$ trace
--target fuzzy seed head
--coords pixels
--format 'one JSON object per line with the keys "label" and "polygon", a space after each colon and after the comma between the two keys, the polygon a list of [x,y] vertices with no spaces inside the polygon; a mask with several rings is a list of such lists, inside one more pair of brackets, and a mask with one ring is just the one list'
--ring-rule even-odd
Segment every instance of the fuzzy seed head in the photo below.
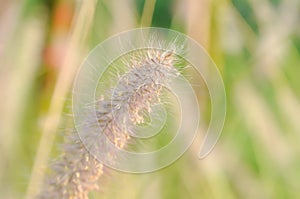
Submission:
{"label": "fuzzy seed head", "polygon": [[[103,133],[113,145],[121,149],[125,147],[130,137],[129,133],[135,125],[144,123],[145,113],[150,113],[152,105],[160,101],[160,95],[163,88],[171,78],[177,76],[178,72],[174,66],[177,61],[174,51],[164,51],[157,49],[146,49],[139,53],[136,57],[134,56],[127,63],[130,69],[127,73],[119,77],[119,81],[116,86],[112,89],[111,99],[106,99],[102,96],[97,105],[97,119],[100,129],[98,133]],[[56,198],[63,199],[88,199],[88,192],[99,190],[98,182],[103,173],[103,165],[92,155],[87,150],[76,133],[67,136],[67,141],[63,147],[63,152],[60,158],[53,163],[51,175],[47,179],[44,188],[39,196],[40,199]],[[97,134],[91,135],[91,140],[97,141]],[[115,154],[112,152],[110,157],[114,158]]]}

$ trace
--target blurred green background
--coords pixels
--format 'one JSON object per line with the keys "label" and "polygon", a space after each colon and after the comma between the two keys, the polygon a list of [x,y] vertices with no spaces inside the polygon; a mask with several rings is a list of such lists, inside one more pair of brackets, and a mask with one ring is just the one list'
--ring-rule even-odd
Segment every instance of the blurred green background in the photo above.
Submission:
{"label": "blurred green background", "polygon": [[60,132],[65,128],[61,123],[64,114],[68,113],[69,94],[76,71],[84,58],[93,47],[111,35],[133,28],[151,26],[165,27],[180,31],[190,36],[204,46],[219,67],[225,84],[228,102],[226,123],[219,142],[211,154],[201,161],[197,157],[201,140],[208,125],[209,118],[209,99],[207,93],[203,94],[202,109],[203,120],[198,138],[186,154],[174,164],[157,172],[141,175],[126,174],[112,171],[110,176],[105,178],[100,193],[92,193],[90,198],[147,199],[178,199],[185,198],[197,199],[270,198],[279,199],[300,198],[300,16],[300,0],[294,0],[79,0],[75,1],[67,0],[0,0],[0,198],[7,199],[29,198],[37,191],[44,172],[43,167],[56,154],[55,149],[62,139]]}

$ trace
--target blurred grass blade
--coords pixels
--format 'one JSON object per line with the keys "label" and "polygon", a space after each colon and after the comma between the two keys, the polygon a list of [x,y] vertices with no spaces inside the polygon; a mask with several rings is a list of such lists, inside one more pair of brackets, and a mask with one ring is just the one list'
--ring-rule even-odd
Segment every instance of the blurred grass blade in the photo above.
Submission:
{"label": "blurred grass blade", "polygon": [[90,30],[97,1],[95,0],[89,1],[84,1],[79,5],[76,13],[74,18],[75,20],[72,25],[72,29],[70,35],[70,39],[68,44],[66,56],[63,63],[52,97],[50,106],[47,117],[43,126],[42,135],[35,160],[26,196],[27,199],[32,199],[37,193],[41,185],[44,175],[47,164],[48,159],[59,123],[61,117],[61,113],[63,109],[64,103],[62,99],[66,99],[75,75],[76,70],[77,70],[82,58],[82,49],[83,45],[86,40],[87,34]]}

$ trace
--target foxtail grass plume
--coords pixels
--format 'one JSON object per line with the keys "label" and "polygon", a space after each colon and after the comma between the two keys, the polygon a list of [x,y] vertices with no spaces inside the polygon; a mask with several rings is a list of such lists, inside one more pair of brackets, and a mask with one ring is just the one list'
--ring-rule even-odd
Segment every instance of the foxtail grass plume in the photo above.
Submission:
{"label": "foxtail grass plume", "polygon": [[[141,124],[145,122],[145,113],[149,114],[151,111],[151,106],[160,101],[160,96],[162,89],[172,77],[178,76],[178,71],[174,66],[179,60],[175,53],[175,49],[167,51],[159,49],[143,49],[134,54],[130,59],[125,61],[129,69],[126,73],[119,77],[119,80],[115,87],[111,89],[111,99],[100,98],[97,104],[97,124],[100,128],[99,132],[93,133],[86,132],[86,136],[98,145],[98,150],[101,150],[101,140],[97,143],[98,135],[102,133],[118,148],[124,148],[131,138],[129,131],[131,131],[135,125]],[[67,136],[63,146],[61,156],[54,163],[51,167],[50,175],[46,177],[45,182],[38,198],[43,199],[88,199],[89,192],[99,190],[99,180],[104,174],[104,165],[100,162],[86,149],[79,136],[75,131]],[[115,155],[112,151],[111,157]]]}

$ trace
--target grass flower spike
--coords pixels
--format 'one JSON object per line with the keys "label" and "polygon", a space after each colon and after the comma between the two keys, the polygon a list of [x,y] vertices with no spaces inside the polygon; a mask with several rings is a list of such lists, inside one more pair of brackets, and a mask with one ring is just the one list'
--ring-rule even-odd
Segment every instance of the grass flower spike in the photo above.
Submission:
{"label": "grass flower spike", "polygon": [[[169,79],[178,75],[178,72],[174,65],[178,60],[174,50],[164,51],[160,49],[144,49],[133,53],[130,59],[123,61],[128,66],[129,70],[119,77],[118,82],[115,87],[110,90],[111,94],[111,98],[106,100],[103,96],[96,104],[97,120],[98,124],[89,124],[87,120],[88,125],[99,125],[99,132],[87,132],[84,136],[97,146],[97,150],[101,150],[102,144],[102,140],[98,140],[100,134],[105,135],[114,146],[122,150],[131,138],[133,127],[145,122],[145,115],[151,113],[151,106],[160,101],[160,95],[163,87],[168,83]],[[63,146],[61,157],[56,160],[51,168],[52,170],[46,180],[44,187],[39,196],[40,199],[51,199],[55,198],[64,199],[87,199],[89,192],[99,190],[99,179],[105,174],[103,169],[105,166],[100,162],[90,153],[82,142],[79,135],[75,131],[66,137],[66,141]],[[114,158],[117,152],[111,151],[111,157]]]}

